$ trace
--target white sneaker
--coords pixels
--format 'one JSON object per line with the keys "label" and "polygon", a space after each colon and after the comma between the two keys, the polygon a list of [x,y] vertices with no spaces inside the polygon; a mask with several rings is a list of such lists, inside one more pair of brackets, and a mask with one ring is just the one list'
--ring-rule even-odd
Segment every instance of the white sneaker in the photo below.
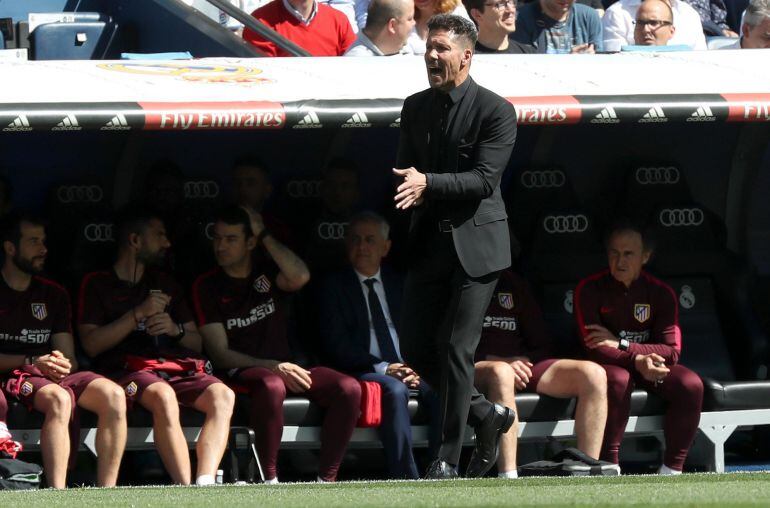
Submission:
{"label": "white sneaker", "polygon": [[675,470],[670,468],[664,464],[662,464],[659,469],[658,472],[659,475],[670,476],[681,475],[683,471]]}

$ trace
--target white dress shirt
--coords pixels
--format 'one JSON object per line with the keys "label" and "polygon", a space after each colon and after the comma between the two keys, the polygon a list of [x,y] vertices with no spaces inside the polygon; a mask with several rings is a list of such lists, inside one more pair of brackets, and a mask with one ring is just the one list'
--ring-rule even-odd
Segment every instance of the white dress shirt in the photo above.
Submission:
{"label": "white dress shirt", "polygon": [[[602,19],[604,51],[619,51],[622,46],[634,45],[634,23],[637,10],[641,4],[641,0],[619,0],[610,6],[606,11]],[[670,45],[686,45],[695,50],[706,50],[707,48],[700,17],[693,7],[680,0],[670,0],[674,18],[675,34],[669,42]]]}
{"label": "white dress shirt", "polygon": [[[392,319],[381,277],[381,271],[379,270],[373,277],[367,277],[361,274],[356,271],[367,307],[367,313],[369,320],[370,342],[369,353],[377,358],[381,358],[381,352],[372,321],[371,311],[369,310],[368,299],[369,289],[364,281],[371,278],[376,280],[374,286],[374,290],[380,301],[388,328],[394,344],[395,349],[400,361],[403,361],[401,355],[398,335]],[[374,365],[374,371],[380,374],[385,374],[389,363],[384,361]]]}

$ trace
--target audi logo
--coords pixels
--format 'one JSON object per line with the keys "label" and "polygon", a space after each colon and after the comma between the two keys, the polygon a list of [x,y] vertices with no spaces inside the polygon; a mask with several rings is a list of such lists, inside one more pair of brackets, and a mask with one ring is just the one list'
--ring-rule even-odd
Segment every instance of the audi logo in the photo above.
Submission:
{"label": "audi logo", "polygon": [[528,189],[537,188],[556,188],[564,186],[566,179],[566,175],[560,170],[550,170],[546,171],[525,171],[521,174],[520,181],[523,186]]}
{"label": "audi logo", "polygon": [[59,202],[63,204],[76,203],[96,203],[101,202],[104,196],[102,188],[97,185],[68,185],[64,186],[60,186],[57,190],[57,198]]}
{"label": "audi logo", "polygon": [[83,232],[86,239],[90,242],[110,242],[114,241],[113,230],[113,224],[103,223],[89,223],[84,228]]}
{"label": "audi logo", "polygon": [[189,181],[184,183],[184,197],[187,199],[213,199],[219,196],[220,190],[219,185],[213,181]]}
{"label": "audi logo", "polygon": [[207,239],[209,240],[213,240],[214,235],[213,234],[214,222],[210,222],[205,225],[204,229],[204,233]]}
{"label": "audi logo", "polygon": [[676,184],[680,179],[680,171],[676,167],[670,166],[668,167],[641,167],[636,170],[635,177],[637,182],[642,185],[658,185],[662,184],[669,185]]}
{"label": "audi logo", "polygon": [[580,214],[575,215],[548,215],[543,220],[543,226],[545,231],[550,234],[565,233],[579,233],[584,232],[588,229],[589,221],[586,215]]}
{"label": "audi logo", "polygon": [[344,238],[348,224],[349,223],[323,222],[318,225],[317,229],[318,237],[323,240],[340,240]]}
{"label": "audi logo", "polygon": [[292,180],[287,183],[287,192],[289,196],[296,199],[309,198],[318,198],[320,195],[320,186],[321,182],[317,180]]}
{"label": "audi logo", "polygon": [[702,210],[698,208],[679,208],[675,209],[663,209],[659,214],[659,221],[662,226],[667,227],[698,226],[701,225],[704,221],[705,216]]}

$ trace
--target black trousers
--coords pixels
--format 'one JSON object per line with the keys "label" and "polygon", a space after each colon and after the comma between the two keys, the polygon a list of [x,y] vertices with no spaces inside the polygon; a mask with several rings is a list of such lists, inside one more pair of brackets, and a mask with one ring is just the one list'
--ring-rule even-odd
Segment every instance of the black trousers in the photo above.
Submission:
{"label": "black trousers", "polygon": [[470,277],[463,269],[457,257],[451,234],[439,232],[436,224],[435,232],[424,231],[411,246],[409,268],[405,284],[401,313],[400,348],[406,362],[438,392],[441,409],[442,436],[438,458],[456,466],[459,461],[466,424],[476,426],[488,415],[493,406],[474,388],[474,354],[480,338],[484,316],[498,279],[499,271],[479,278]]}

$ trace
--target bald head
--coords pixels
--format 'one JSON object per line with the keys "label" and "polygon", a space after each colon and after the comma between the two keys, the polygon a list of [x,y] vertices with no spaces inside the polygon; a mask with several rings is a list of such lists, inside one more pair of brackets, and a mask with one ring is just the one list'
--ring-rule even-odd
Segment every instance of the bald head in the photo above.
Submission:
{"label": "bald head", "polygon": [[669,4],[662,0],[644,0],[637,11],[636,17],[634,34],[635,44],[639,45],[656,46],[666,46],[675,33],[673,22],[673,13]]}
{"label": "bald head", "polygon": [[414,0],[371,0],[367,13],[367,21],[364,32],[377,46],[385,55],[397,53],[404,45],[415,24],[414,17]]}

